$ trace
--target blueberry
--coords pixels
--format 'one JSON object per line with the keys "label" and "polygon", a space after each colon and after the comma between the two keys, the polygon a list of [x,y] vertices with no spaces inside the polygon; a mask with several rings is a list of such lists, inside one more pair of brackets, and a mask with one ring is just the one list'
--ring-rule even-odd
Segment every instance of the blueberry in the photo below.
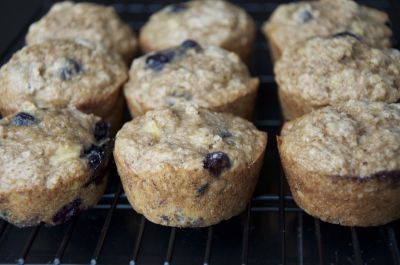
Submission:
{"label": "blueberry", "polygon": [[83,69],[82,68],[81,64],[74,60],[67,57],[63,63],[63,65],[59,70],[59,75],[62,80],[69,80],[74,76],[82,72]]}
{"label": "blueberry", "polygon": [[18,126],[30,126],[36,123],[36,121],[35,117],[29,114],[24,112],[21,112],[17,114],[12,118],[10,123],[13,125]]}
{"label": "blueberry", "polygon": [[201,51],[202,49],[202,48],[196,41],[192,40],[187,40],[183,42],[182,42],[180,46],[185,50],[192,49],[193,49],[197,52]]}
{"label": "blueberry", "polygon": [[198,188],[196,192],[197,192],[197,197],[199,197],[205,194],[205,193],[208,189],[209,188],[209,184],[207,183],[203,185]]}
{"label": "blueberry", "polygon": [[343,31],[345,32],[340,32],[333,35],[334,38],[337,38],[348,37],[346,36],[351,37],[357,39],[358,41],[362,41],[361,40],[360,36],[357,35],[353,33],[348,31]]}
{"label": "blueberry", "polygon": [[91,147],[84,152],[85,156],[88,161],[88,164],[91,169],[96,170],[97,170],[101,163],[108,158],[108,156],[110,148],[109,142],[107,142],[99,146],[97,145],[91,145]]}
{"label": "blueberry", "polygon": [[309,10],[305,9],[303,10],[297,14],[297,18],[299,22],[304,23],[306,23],[312,20],[313,19],[313,15]]}
{"label": "blueberry", "polygon": [[146,59],[146,66],[150,68],[157,72],[161,71],[164,67],[165,65],[169,63],[173,60],[175,56],[175,52],[172,50],[165,50],[160,52],[159,52],[149,56]]}
{"label": "blueberry", "polygon": [[78,198],[64,206],[54,215],[52,219],[53,223],[58,224],[63,224],[70,220],[72,217],[80,213],[82,210],[80,207],[82,203],[82,200]]}
{"label": "blueberry", "polygon": [[105,138],[109,137],[109,132],[110,124],[106,122],[102,121],[100,121],[96,123],[94,129],[94,135],[96,140],[98,141]]}
{"label": "blueberry", "polygon": [[224,168],[229,168],[231,165],[230,160],[227,154],[223,152],[217,151],[218,152],[213,152],[206,155],[205,159],[203,161],[203,168],[207,169],[212,175],[216,177],[219,176]]}
{"label": "blueberry", "polygon": [[178,4],[173,4],[169,6],[169,12],[172,13],[180,13],[186,10],[187,8],[187,6],[183,3],[176,3]]}

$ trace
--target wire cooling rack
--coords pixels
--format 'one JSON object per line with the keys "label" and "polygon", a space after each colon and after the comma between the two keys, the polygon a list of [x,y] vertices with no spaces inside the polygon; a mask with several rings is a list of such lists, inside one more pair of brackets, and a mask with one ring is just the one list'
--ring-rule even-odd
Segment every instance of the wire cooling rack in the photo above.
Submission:
{"label": "wire cooling rack", "polygon": [[[211,227],[198,229],[180,229],[164,227],[150,223],[132,210],[121,187],[115,168],[106,192],[97,206],[77,217],[67,224],[55,227],[38,226],[31,228],[20,229],[0,220],[0,264],[126,264],[133,265],[174,264],[178,265],[199,264],[300,264],[354,265],[375,264],[379,265],[388,264],[400,265],[399,247],[397,241],[400,231],[400,221],[385,226],[369,228],[349,228],[325,223],[309,216],[296,206],[292,198],[281,169],[274,136],[278,134],[282,125],[271,63],[266,43],[259,29],[251,68],[252,74],[260,77],[261,83],[258,99],[255,123],[260,129],[268,132],[269,140],[264,165],[255,194],[246,211],[238,216]],[[126,0],[108,1],[104,0],[95,2],[112,5],[124,20],[137,32],[152,13],[158,10],[171,1],[130,1]],[[32,12],[32,17],[23,25],[11,43],[5,46],[5,50],[0,56],[0,64],[6,62],[15,51],[22,47],[24,36],[29,25],[43,15],[51,5],[51,1],[45,1]],[[259,28],[281,1],[243,1],[234,1],[248,11],[256,21]],[[396,36],[400,36],[400,8],[399,1],[360,1],[364,4],[384,10],[389,13]]]}

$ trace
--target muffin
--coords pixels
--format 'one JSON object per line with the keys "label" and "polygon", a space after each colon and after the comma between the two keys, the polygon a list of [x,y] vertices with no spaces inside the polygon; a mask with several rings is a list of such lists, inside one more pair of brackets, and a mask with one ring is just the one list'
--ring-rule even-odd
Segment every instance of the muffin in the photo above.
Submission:
{"label": "muffin", "polygon": [[211,110],[221,112],[229,112],[248,119],[252,118],[259,82],[258,78],[252,78],[246,66],[237,55],[216,46],[201,47],[197,42],[188,39],[179,46],[145,55],[135,60],[132,64],[129,75],[129,82],[124,85],[124,93],[132,116],[139,116],[150,110],[171,106],[179,103],[193,103]]}
{"label": "muffin", "polygon": [[73,216],[95,205],[103,193],[107,182],[107,177],[105,173],[108,157],[111,152],[111,145],[107,130],[108,126],[97,117],[85,114],[73,109],[53,110],[36,109],[33,105],[23,104],[21,112],[14,115],[8,116],[0,120],[0,217],[11,223],[20,227],[37,225],[42,222],[48,225],[56,225],[64,223]]}
{"label": "muffin", "polygon": [[137,38],[128,25],[121,20],[113,9],[113,8],[91,3],[75,3],[67,1],[54,4],[48,13],[39,21],[31,25],[26,37],[26,43],[29,45],[42,42],[51,39],[65,39],[74,40],[81,43],[91,43],[96,46],[103,48],[120,55],[128,64],[132,59],[137,49]]}
{"label": "muffin", "polygon": [[205,0],[201,1],[192,1],[170,5],[164,8],[151,16],[149,21],[145,24],[140,33],[139,40],[142,51],[147,52],[156,51],[176,46],[188,39],[192,39],[198,42],[203,46],[215,45],[236,53],[246,62],[250,60],[253,44],[255,40],[256,30],[255,24],[253,20],[245,11],[234,5],[226,1],[214,0]]}
{"label": "muffin", "polygon": [[356,36],[348,32],[343,32],[330,37],[316,37],[289,48],[285,49],[281,58],[275,65],[275,78],[278,84],[278,92],[285,119],[290,120],[305,114],[311,111],[328,105],[335,104],[353,99],[357,100],[370,101],[396,102],[400,100],[400,51],[392,49],[381,49],[373,48]]}
{"label": "muffin", "polygon": [[278,145],[283,167],[294,199],[298,205],[311,215],[327,222],[347,226],[375,226],[384,224],[400,218],[400,104],[379,102],[363,102],[351,100],[334,106],[330,106],[314,111],[295,120],[285,123],[278,141]]}
{"label": "muffin", "polygon": [[107,118],[115,111],[118,100],[121,96],[121,89],[128,77],[128,70],[123,61],[99,50],[90,48],[72,41],[62,40],[51,40],[26,47],[13,55],[9,62],[0,69],[0,112],[3,116],[17,112],[23,102],[29,101],[41,108],[62,108],[73,106],[86,113],[92,113],[103,118]]}
{"label": "muffin", "polygon": [[217,113],[188,104],[182,104],[175,107],[151,111],[125,124],[116,136],[114,154],[117,167],[127,197],[134,209],[151,221],[158,224],[177,227],[202,227],[212,225],[236,215],[243,211],[248,203],[255,188],[262,163],[267,141],[266,133],[259,131],[250,122],[230,114]]}
{"label": "muffin", "polygon": [[386,13],[365,6],[359,5],[355,2],[350,0],[321,0],[319,1],[304,1],[281,5],[277,8],[269,19],[263,26],[263,31],[269,43],[273,60],[276,61],[280,58],[282,51],[300,41],[316,36],[329,36],[339,32],[347,31],[362,38],[367,44],[380,48],[391,47],[391,40],[392,31],[385,25],[388,21],[388,17]]}

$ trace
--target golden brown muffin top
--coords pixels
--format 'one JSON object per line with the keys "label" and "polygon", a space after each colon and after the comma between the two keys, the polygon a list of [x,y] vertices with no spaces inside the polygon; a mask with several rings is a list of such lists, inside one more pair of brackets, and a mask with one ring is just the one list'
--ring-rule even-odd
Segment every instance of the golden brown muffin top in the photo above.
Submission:
{"label": "golden brown muffin top", "polygon": [[276,80],[281,90],[303,101],[312,109],[352,99],[372,101],[397,102],[400,98],[400,51],[393,49],[377,49],[371,47],[357,37],[344,33],[335,37],[316,37],[284,50],[282,57],[275,65]]}
{"label": "golden brown muffin top", "polygon": [[70,39],[79,42],[90,43],[121,55],[126,59],[130,59],[137,48],[137,41],[135,35],[127,24],[123,23],[116,13],[113,8],[91,3],[75,3],[68,1],[54,4],[48,13],[41,19],[30,26],[26,39],[27,44],[39,43],[51,39]]}
{"label": "golden brown muffin top", "polygon": [[348,31],[361,37],[370,45],[378,47],[391,47],[390,41],[391,31],[385,24],[388,20],[387,14],[372,8],[360,5],[351,0],[321,0],[319,1],[304,1],[281,5],[276,9],[270,18],[263,26],[263,31],[268,34],[277,46],[282,50],[293,45],[297,42],[307,39],[314,36],[328,36],[339,32]]}
{"label": "golden brown muffin top", "polygon": [[335,176],[348,176],[362,178],[367,178],[379,173],[399,172],[400,168],[400,104],[390,104],[379,102],[365,102],[352,100],[334,107],[330,106],[317,110],[285,124],[282,130],[280,139],[281,143],[280,152],[307,170],[319,174]]}
{"label": "golden brown muffin top", "polygon": [[4,113],[10,113],[17,110],[24,101],[34,102],[38,107],[53,108],[60,108],[71,106],[79,107],[98,101],[103,98],[116,93],[127,79],[127,70],[125,64],[118,58],[107,54],[97,49],[93,49],[71,41],[53,40],[26,47],[14,54],[10,60],[0,70],[0,111]]}
{"label": "golden brown muffin top", "polygon": [[171,167],[177,170],[208,170],[211,175],[217,176],[232,168],[247,166],[253,163],[265,149],[267,138],[266,133],[260,131],[251,123],[241,118],[228,114],[212,112],[189,104],[182,104],[173,108],[151,111],[125,124],[116,137],[115,148],[118,152],[116,155],[136,173],[153,172],[159,171],[166,167]]}
{"label": "golden brown muffin top", "polygon": [[191,1],[183,3],[170,5],[164,8],[150,17],[150,19],[141,30],[140,37],[141,44],[145,43],[148,50],[159,50],[175,46],[188,39],[192,39],[197,41],[203,46],[214,45],[222,47],[249,47],[253,39],[255,31],[255,24],[251,17],[244,11],[238,7],[226,1],[216,0],[203,0],[201,1]]}
{"label": "golden brown muffin top", "polygon": [[182,45],[171,49],[151,53],[134,60],[130,70],[130,78],[128,83],[124,87],[125,96],[133,103],[138,101],[153,109],[174,105],[181,102],[187,102],[194,103],[202,107],[209,108],[216,107],[230,102],[257,89],[258,85],[258,79],[251,77],[245,64],[241,62],[240,58],[235,54],[214,46],[203,48],[193,41],[185,41]]}
{"label": "golden brown muffin top", "polygon": [[95,116],[84,114],[74,109],[50,110],[38,109],[29,103],[23,105],[21,112],[4,118],[0,120],[0,192],[9,192],[13,190],[28,190],[38,186],[42,188],[51,188],[60,183],[84,176],[89,180],[94,171],[106,156],[100,149],[104,150],[108,135],[108,126]]}

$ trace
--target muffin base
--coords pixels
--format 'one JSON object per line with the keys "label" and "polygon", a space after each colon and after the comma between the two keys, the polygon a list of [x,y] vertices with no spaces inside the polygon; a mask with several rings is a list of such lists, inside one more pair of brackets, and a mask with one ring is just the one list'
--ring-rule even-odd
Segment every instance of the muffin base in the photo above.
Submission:
{"label": "muffin base", "polygon": [[281,140],[278,136],[278,146],[284,170],[294,199],[297,204],[309,214],[322,220],[331,223],[346,226],[359,226],[363,227],[383,225],[392,221],[400,218],[400,171],[392,172],[384,172],[367,177],[345,176],[332,176],[309,171],[290,158],[283,150]]}
{"label": "muffin base", "polygon": [[[250,87],[249,91],[245,94],[237,98],[232,101],[220,106],[209,107],[208,109],[213,111],[227,113],[231,113],[237,116],[244,118],[248,120],[252,120],[254,113],[259,84],[259,79],[253,77],[249,85]],[[144,102],[137,100],[133,100],[125,94],[127,105],[130,113],[132,117],[136,117],[144,114],[148,111],[154,109],[146,105]]]}
{"label": "muffin base", "polygon": [[312,108],[308,108],[304,103],[299,102],[299,98],[295,96],[289,94],[284,91],[279,87],[278,88],[278,96],[282,113],[284,120],[289,121],[287,120],[292,120],[312,111],[313,110]]}
{"label": "muffin base", "polygon": [[264,33],[268,43],[269,47],[269,49],[271,57],[273,64],[278,61],[282,54],[282,52],[278,45],[276,43],[273,39],[270,32],[269,31],[265,31]]}
{"label": "muffin base", "polygon": [[162,171],[158,172],[146,173],[138,175],[123,162],[120,158],[119,150],[117,148],[114,153],[115,160],[128,200],[136,211],[142,214],[150,221],[161,225],[177,227],[202,227],[209,226],[230,218],[242,212],[246,207],[251,198],[257,183],[259,173],[261,169],[264,155],[264,150],[260,150],[257,159],[247,167],[236,168],[234,171],[230,170],[225,172],[219,177],[213,177],[203,170],[190,171],[181,169],[177,170],[169,166],[165,166]]}
{"label": "muffin base", "polygon": [[108,174],[103,174],[103,177],[92,180],[86,175],[80,176],[70,181],[61,183],[52,189],[40,188],[21,191],[12,191],[5,193],[0,193],[0,216],[7,221],[19,227],[25,227],[37,225],[41,223],[52,226],[64,223],[69,220],[72,216],[81,212],[95,205],[103,194],[107,184]]}

